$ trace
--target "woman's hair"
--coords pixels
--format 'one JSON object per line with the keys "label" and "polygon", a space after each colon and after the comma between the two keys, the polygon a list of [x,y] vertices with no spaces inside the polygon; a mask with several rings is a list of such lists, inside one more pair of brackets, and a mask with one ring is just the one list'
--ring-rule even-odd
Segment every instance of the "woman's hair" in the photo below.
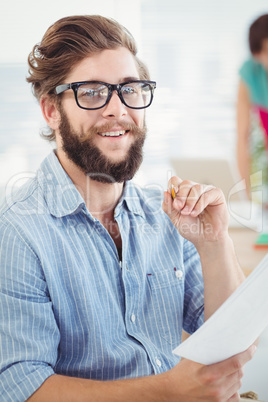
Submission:
{"label": "woman's hair", "polygon": [[[137,64],[140,79],[149,80],[149,74],[145,65],[137,56],[137,47],[134,38],[126,28],[113,19],[109,19],[98,15],[84,15],[80,16],[71,16],[60,19],[50,26],[44,35],[40,43],[35,45],[28,57],[28,65],[29,65],[27,81],[31,83],[34,96],[40,101],[41,96],[47,94],[58,103],[60,102],[60,96],[55,95],[55,90],[56,86],[64,83],[66,78],[74,67],[76,65],[85,58],[106,49],[115,49],[119,47],[125,47],[132,53]],[[43,134],[43,136],[50,141],[55,141],[55,136],[53,130],[51,134]]]}
{"label": "woman's hair", "polygon": [[268,39],[268,14],[264,14],[255,20],[251,25],[249,31],[249,44],[250,50],[253,55],[258,53],[261,52],[262,48],[263,41],[264,39]]}

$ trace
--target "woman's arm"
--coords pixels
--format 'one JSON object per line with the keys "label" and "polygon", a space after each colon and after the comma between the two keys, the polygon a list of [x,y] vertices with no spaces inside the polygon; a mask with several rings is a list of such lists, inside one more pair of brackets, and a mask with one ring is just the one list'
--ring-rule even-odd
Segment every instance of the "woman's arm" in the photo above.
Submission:
{"label": "woman's arm", "polygon": [[249,145],[250,123],[250,101],[249,92],[247,87],[245,83],[241,80],[239,84],[237,100],[237,109],[236,113],[237,121],[237,137],[236,150],[238,166],[239,172],[242,179],[245,179],[246,183],[246,187],[247,193],[250,199],[250,158]]}

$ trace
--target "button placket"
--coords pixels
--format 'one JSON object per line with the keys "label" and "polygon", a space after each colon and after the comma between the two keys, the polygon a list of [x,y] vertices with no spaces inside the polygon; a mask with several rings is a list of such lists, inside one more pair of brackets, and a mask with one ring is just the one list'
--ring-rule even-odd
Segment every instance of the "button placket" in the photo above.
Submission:
{"label": "button placket", "polygon": [[155,360],[157,366],[160,367],[162,366],[162,364],[160,360],[156,357]]}

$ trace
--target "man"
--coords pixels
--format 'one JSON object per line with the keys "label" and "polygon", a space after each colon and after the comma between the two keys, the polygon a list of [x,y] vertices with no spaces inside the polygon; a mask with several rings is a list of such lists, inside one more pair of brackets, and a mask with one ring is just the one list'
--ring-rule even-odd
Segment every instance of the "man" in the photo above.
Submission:
{"label": "man", "polygon": [[173,177],[169,186],[176,193],[174,199],[170,191],[164,192],[163,211],[161,207],[161,194],[155,191],[139,189],[130,181],[142,161],[142,149],[146,131],[144,109],[151,104],[155,83],[149,80],[147,69],[137,57],[135,42],[127,30],[116,22],[99,16],[75,16],[61,19],[49,28],[39,45],[35,46],[29,58],[29,81],[40,104],[44,117],[52,131],[49,138],[56,141],[56,148],[42,164],[35,179],[29,182],[2,207],[1,218],[1,372],[2,400],[7,401],[99,401],[153,401],[238,400],[243,365],[252,357],[254,348],[218,364],[206,367],[188,360],[180,361],[171,351],[181,342],[182,327],[191,334],[207,319],[244,279],[236,260],[232,244],[227,231],[227,211],[222,191]]}

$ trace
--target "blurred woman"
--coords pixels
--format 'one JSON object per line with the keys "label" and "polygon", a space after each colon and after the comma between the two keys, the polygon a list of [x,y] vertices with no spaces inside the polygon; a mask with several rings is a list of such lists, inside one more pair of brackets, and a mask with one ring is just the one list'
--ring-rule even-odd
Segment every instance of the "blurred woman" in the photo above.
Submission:
{"label": "blurred woman", "polygon": [[[263,192],[263,201],[266,205],[268,202],[267,192],[268,194],[268,13],[261,16],[252,23],[249,30],[249,45],[251,56],[242,66],[240,70],[240,80],[238,92],[237,107],[237,152],[238,166],[241,178],[245,179],[249,198],[251,198],[251,188],[256,191],[256,186],[260,185]],[[254,177],[260,177],[260,175],[252,175],[257,172],[261,172],[261,181],[254,181]]]}

